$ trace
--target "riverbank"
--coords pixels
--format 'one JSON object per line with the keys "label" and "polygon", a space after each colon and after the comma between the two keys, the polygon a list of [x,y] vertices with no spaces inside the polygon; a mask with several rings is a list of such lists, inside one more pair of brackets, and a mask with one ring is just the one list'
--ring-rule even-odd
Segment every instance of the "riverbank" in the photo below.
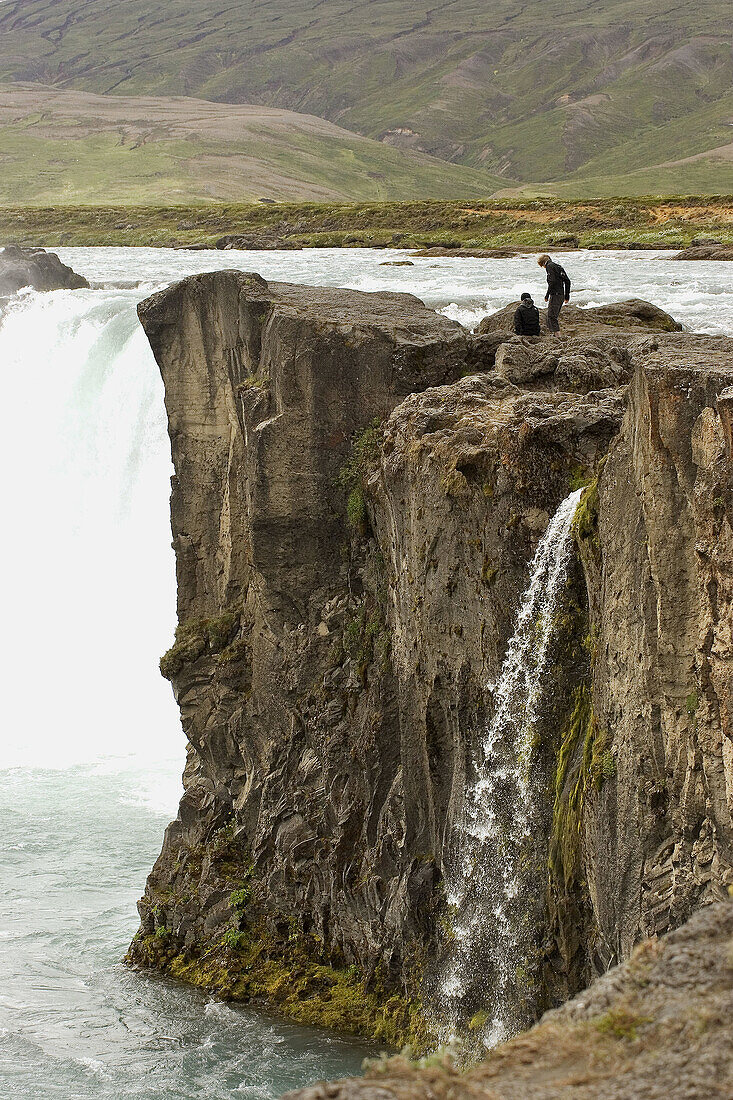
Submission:
{"label": "riverbank", "polygon": [[459,256],[483,249],[518,251],[583,248],[620,249],[680,249],[709,238],[733,243],[733,196],[687,198],[597,199],[580,202],[543,199],[481,202],[428,200],[416,202],[370,203],[293,203],[219,204],[167,207],[134,206],[86,207],[0,207],[0,242],[22,245],[67,246],[113,245],[259,249],[315,247],[393,247],[423,249],[437,248]]}

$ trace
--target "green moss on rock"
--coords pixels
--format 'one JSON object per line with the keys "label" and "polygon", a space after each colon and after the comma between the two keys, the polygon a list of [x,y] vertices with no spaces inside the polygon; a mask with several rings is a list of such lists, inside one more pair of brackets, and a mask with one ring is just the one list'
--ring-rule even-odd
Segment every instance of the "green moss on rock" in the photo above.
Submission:
{"label": "green moss on rock", "polygon": [[240,611],[233,609],[227,609],[219,615],[211,618],[199,618],[189,620],[176,628],[175,643],[163,656],[160,661],[160,671],[165,678],[170,680],[180,673],[185,664],[191,663],[208,654],[217,654],[228,650],[240,625]]}
{"label": "green moss on rock", "polygon": [[248,927],[243,930],[231,929],[204,951],[184,952],[171,939],[150,935],[136,940],[131,947],[128,960],[160,971],[229,1000],[265,1005],[302,1024],[325,1027],[370,1038],[397,1050],[408,1046],[416,1053],[423,1053],[435,1042],[420,1003],[393,991],[370,988],[357,967],[337,968],[317,958],[322,946],[313,937],[293,936],[286,941],[276,941],[264,928]]}
{"label": "green moss on rock", "polygon": [[382,439],[380,421],[376,419],[353,437],[349,457],[339,471],[336,480],[337,484],[346,494],[346,514],[348,528],[352,534],[364,536],[368,533],[368,516],[364,491],[364,482],[367,474],[376,461]]}
{"label": "green moss on rock", "polygon": [[369,668],[375,660],[383,671],[391,653],[391,640],[386,622],[381,608],[376,605],[369,605],[365,602],[345,627],[341,640],[341,653],[349,656],[355,663],[359,678],[366,687]]}
{"label": "green moss on rock", "polygon": [[615,759],[611,750],[608,732],[601,728],[593,712],[590,686],[584,683],[574,690],[572,707],[560,740],[555,781],[555,796],[549,854],[550,872],[555,880],[569,890],[577,884],[582,864],[582,831],[585,802],[591,792],[600,791],[606,780],[614,777],[616,773]]}
{"label": "green moss on rock", "polygon": [[585,541],[589,543],[595,552],[599,552],[600,546],[598,534],[598,520],[599,516],[598,509],[598,475],[584,489],[577,507],[572,526],[573,533],[577,541],[581,542]]}

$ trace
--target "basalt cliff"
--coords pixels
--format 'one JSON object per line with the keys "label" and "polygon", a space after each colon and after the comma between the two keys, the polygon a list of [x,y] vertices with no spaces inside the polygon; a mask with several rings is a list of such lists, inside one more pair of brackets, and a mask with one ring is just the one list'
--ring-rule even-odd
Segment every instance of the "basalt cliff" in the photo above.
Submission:
{"label": "basalt cliff", "polygon": [[[141,304],[140,317],[163,375],[174,465],[171,511],[178,584],[178,631],[160,669],[173,685],[189,747],[182,800],[140,903],[141,926],[127,957],[229,997],[270,1004],[294,1019],[358,1031],[393,1046],[428,1047],[440,1023],[440,966],[451,945],[453,915],[445,895],[472,774],[472,746],[492,715],[492,697],[537,544],[561,501],[585,485],[573,526],[574,549],[553,631],[532,762],[536,830],[527,881],[528,936],[518,1026],[567,999],[632,952],[641,939],[676,928],[733,884],[733,767],[731,598],[733,593],[733,340],[681,333],[670,317],[638,301],[586,316],[560,341],[512,339],[500,319],[474,335],[405,294],[372,294],[269,283],[254,275],[221,272],[187,279]],[[463,1015],[466,1028],[479,1027],[493,986],[490,968],[470,991]]]}

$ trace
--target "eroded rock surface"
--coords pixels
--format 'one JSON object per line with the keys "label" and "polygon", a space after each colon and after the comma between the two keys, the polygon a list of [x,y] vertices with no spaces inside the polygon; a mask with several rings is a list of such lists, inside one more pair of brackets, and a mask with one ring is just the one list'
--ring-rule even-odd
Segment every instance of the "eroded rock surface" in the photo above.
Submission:
{"label": "eroded rock surface", "polygon": [[606,962],[627,957],[636,939],[674,927],[704,903],[720,898],[733,880],[733,478],[730,447],[728,387],[733,383],[733,340],[683,335],[638,344],[624,425],[594,488],[580,542],[590,598],[590,630],[594,641],[592,737],[604,739],[613,755],[615,778],[587,802],[584,820],[587,881],[597,925],[597,951]]}
{"label": "eroded rock surface", "polygon": [[678,925],[697,906],[720,896],[730,878],[731,741],[730,720],[731,433],[733,341],[675,333],[663,315],[659,336],[604,323],[597,333],[540,343],[507,341],[494,331],[473,336],[408,295],[373,294],[269,284],[257,276],[224,272],[191,278],[142,304],[139,312],[164,377],[175,472],[171,507],[178,580],[179,632],[161,667],[173,684],[190,746],[181,805],[148,883],[130,957],[231,996],[271,1002],[297,1019],[360,1030],[392,1043],[428,1041],[419,1001],[449,923],[441,885],[461,815],[473,744],[492,710],[486,685],[498,675],[534,550],[554,511],[573,486],[591,480],[575,527],[583,559],[572,568],[547,683],[545,714],[536,747],[540,828],[533,856],[546,863],[546,892],[533,897],[535,1009],[558,1003],[630,951],[642,936]]}
{"label": "eroded rock surface", "polygon": [[87,280],[62,263],[58,256],[42,249],[22,248],[15,246],[6,246],[0,253],[0,297],[9,297],[28,285],[36,290],[43,291],[88,288],[89,284]]}

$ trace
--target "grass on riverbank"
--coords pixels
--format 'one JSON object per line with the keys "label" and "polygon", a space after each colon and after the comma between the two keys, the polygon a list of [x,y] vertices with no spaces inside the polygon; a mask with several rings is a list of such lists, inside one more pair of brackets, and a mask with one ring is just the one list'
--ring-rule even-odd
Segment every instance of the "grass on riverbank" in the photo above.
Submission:
{"label": "grass on riverbank", "polygon": [[374,203],[295,203],[217,204],[164,207],[134,206],[98,207],[0,207],[0,243],[49,246],[134,245],[181,247],[200,245],[212,247],[225,235],[243,237],[241,247],[386,247],[421,248],[440,246],[455,249],[507,248],[526,249],[571,247],[575,240],[581,248],[684,247],[697,237],[711,237],[733,242],[733,196],[710,197],[607,199],[564,201],[547,198],[477,202],[435,200]]}

